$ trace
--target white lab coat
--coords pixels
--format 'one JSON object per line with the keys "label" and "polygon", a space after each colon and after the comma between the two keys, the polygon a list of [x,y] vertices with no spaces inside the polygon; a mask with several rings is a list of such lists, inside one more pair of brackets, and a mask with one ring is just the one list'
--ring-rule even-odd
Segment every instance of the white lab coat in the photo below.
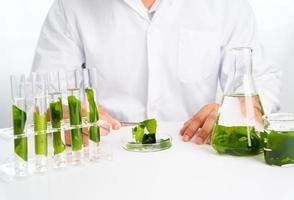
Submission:
{"label": "white lab coat", "polygon": [[98,95],[99,103],[116,118],[125,121],[137,121],[152,117],[162,120],[171,121],[186,120],[194,114],[203,106],[209,103],[215,102],[218,82],[223,89],[232,70],[221,63],[225,50],[232,47],[250,46],[255,50],[254,63],[254,75],[259,93],[267,113],[276,111],[279,105],[280,79],[280,73],[278,69],[266,63],[262,49],[257,40],[255,18],[251,8],[246,0],[162,0],[152,20],[139,0],[56,0],[49,13],[42,29],[36,52],[32,71],[68,70],[78,68],[85,62],[88,67],[96,67],[98,72]]}

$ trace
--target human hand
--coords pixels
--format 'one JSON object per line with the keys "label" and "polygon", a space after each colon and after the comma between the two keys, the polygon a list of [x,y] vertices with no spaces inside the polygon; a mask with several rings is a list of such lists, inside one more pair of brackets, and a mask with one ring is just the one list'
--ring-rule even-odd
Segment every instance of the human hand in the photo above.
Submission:
{"label": "human hand", "polygon": [[219,107],[219,104],[209,104],[205,106],[189,120],[186,122],[184,124],[180,131],[180,135],[182,136],[184,141],[187,142],[191,140],[195,134],[196,136],[195,143],[198,144],[210,143],[211,135],[214,126],[216,121]]}
{"label": "human hand", "polygon": [[[121,128],[121,125],[119,121],[114,118],[109,114],[106,111],[102,106],[98,106],[99,118],[102,120],[106,121],[111,125],[112,129],[117,130]],[[88,128],[83,128],[83,141],[84,145],[88,145]],[[67,145],[70,145],[71,143],[70,131],[65,131],[65,141]],[[83,104],[81,106],[81,113],[82,117],[87,117],[87,111],[86,106],[87,105]],[[68,119],[69,117],[69,113],[68,108],[67,106],[63,106],[64,115],[64,119]],[[104,136],[106,135],[110,132],[101,130],[100,134]]]}

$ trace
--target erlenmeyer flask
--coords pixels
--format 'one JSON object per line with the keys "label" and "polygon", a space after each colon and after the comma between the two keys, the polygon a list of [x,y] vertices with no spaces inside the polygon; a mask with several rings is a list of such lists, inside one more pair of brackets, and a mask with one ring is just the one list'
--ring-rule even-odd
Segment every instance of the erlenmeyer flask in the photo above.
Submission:
{"label": "erlenmeyer flask", "polygon": [[246,156],[259,154],[262,150],[262,144],[260,138],[260,133],[264,131],[264,126],[262,117],[264,113],[262,105],[252,77],[252,49],[243,47],[241,48],[235,48],[229,51],[229,57],[233,62],[234,69],[226,87],[224,93],[221,106],[219,110],[217,121],[213,131],[212,140],[212,146],[218,153],[239,156]]}

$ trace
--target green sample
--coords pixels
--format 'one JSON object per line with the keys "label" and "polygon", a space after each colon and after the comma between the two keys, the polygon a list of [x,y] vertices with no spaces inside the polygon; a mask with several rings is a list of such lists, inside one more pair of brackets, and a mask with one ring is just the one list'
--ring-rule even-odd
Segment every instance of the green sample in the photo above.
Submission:
{"label": "green sample", "polygon": [[[212,138],[212,145],[213,147],[218,153],[223,154],[227,154],[237,156],[247,156],[256,155],[262,152],[262,144],[260,138],[257,134],[254,127],[238,126],[229,127],[218,125],[217,124],[214,128]],[[249,135],[250,136],[251,144],[252,145],[249,145],[248,136]]]}
{"label": "green sample", "polygon": [[[95,101],[94,90],[90,88],[87,88],[86,91],[87,100],[89,105],[89,112],[88,117],[89,123],[94,123],[98,122],[99,119],[99,115],[96,103]],[[96,125],[94,126],[90,126],[89,131],[89,139],[94,142],[97,143],[101,142],[100,141],[100,130],[98,126]]]}
{"label": "green sample", "polygon": [[[63,119],[63,115],[62,100],[61,98],[58,98],[58,100],[50,103],[50,110],[51,114],[52,128],[56,129],[60,129],[61,127],[61,123]],[[65,148],[65,145],[62,139],[62,136],[61,131],[54,131],[53,134],[53,139],[54,155],[60,154],[60,153],[64,152]]]}
{"label": "green sample", "polygon": [[142,141],[142,144],[152,144],[156,143],[156,137],[155,133],[151,133],[147,134],[144,134]]}
{"label": "green sample", "polygon": [[27,136],[23,135],[26,133],[24,132],[27,118],[26,112],[23,111],[16,106],[14,104],[12,108],[13,124],[14,136],[19,136],[19,138],[15,138],[14,141],[14,150],[15,152],[22,160],[27,161],[28,161],[28,149]]}
{"label": "green sample", "polygon": [[147,152],[161,151],[169,148],[172,146],[171,139],[172,138],[160,139],[156,139],[157,125],[157,121],[154,119],[150,119],[139,123],[139,124],[132,129],[132,135],[135,140],[134,142],[128,142],[125,147],[126,149],[130,151]]}
{"label": "green sample", "polygon": [[[154,119],[150,119],[142,122],[137,126],[132,129],[132,134],[137,143],[146,144],[151,144],[156,143],[156,137],[157,121]],[[145,128],[147,129],[148,133],[145,133]]]}
{"label": "green sample", "polygon": [[294,131],[282,131],[284,132],[276,131],[270,131],[267,135],[265,139],[264,155],[266,163],[270,165],[275,165],[280,166],[288,164],[293,164],[294,162]]}
{"label": "green sample", "polygon": [[36,155],[40,155],[47,156],[48,152],[48,148],[47,131],[47,112],[46,112],[41,115],[35,112],[34,113],[34,119],[35,143],[35,153]]}
{"label": "green sample", "polygon": [[[78,99],[74,96],[68,96],[69,115],[70,121],[70,125],[74,126],[78,126],[82,125],[81,108],[81,103],[79,99]],[[82,149],[83,143],[83,137],[82,128],[75,128],[71,130],[72,151],[79,151]]]}

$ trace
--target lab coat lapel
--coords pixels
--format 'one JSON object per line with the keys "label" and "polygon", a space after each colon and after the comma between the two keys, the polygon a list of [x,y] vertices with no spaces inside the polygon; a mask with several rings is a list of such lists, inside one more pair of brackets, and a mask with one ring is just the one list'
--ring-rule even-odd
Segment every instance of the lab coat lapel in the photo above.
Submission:
{"label": "lab coat lapel", "polygon": [[149,21],[149,19],[148,14],[144,8],[143,4],[140,1],[142,0],[123,0],[127,5],[128,3],[128,6],[138,13],[141,17]]}
{"label": "lab coat lapel", "polygon": [[[138,13],[141,17],[148,21],[150,21],[148,14],[145,9],[142,2],[139,2],[143,0],[123,0],[127,5],[128,3],[128,6]],[[158,10],[162,9],[160,8],[167,5],[171,6],[172,5],[174,0],[161,0],[161,2],[158,8]]]}
{"label": "lab coat lapel", "polygon": [[161,0],[161,2],[152,20],[152,22],[159,23],[163,26],[170,26],[170,25],[175,23],[175,18],[177,15],[177,7],[176,2],[173,1],[175,0]]}

